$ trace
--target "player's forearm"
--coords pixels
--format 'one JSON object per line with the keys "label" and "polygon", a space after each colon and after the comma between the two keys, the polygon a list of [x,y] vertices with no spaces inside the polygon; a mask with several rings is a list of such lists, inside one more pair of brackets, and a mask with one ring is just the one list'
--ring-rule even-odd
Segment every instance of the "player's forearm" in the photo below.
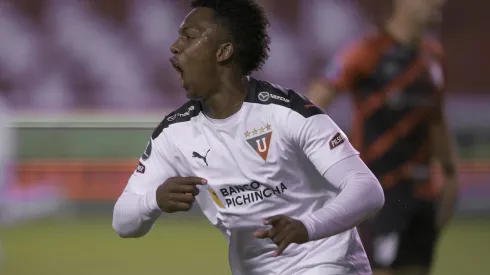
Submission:
{"label": "player's forearm", "polygon": [[457,165],[455,149],[452,136],[449,132],[447,125],[443,119],[433,124],[431,129],[433,138],[433,152],[435,157],[439,162],[445,175],[446,179],[442,189],[439,204],[440,209],[439,211],[438,224],[441,229],[444,226],[453,214],[457,201],[457,196],[459,192],[459,182],[457,176]]}
{"label": "player's forearm", "polygon": [[334,165],[326,174],[326,178],[330,181],[341,181],[341,192],[333,201],[324,207],[305,217],[301,218],[308,231],[310,240],[316,240],[332,236],[351,229],[372,216],[384,206],[384,193],[377,179],[357,156],[344,160]]}
{"label": "player's forearm", "polygon": [[451,135],[444,121],[440,121],[439,123],[435,123],[432,127],[433,145],[434,150],[433,152],[435,157],[439,162],[447,178],[455,178],[457,170],[456,158],[453,140]]}
{"label": "player's forearm", "polygon": [[159,217],[161,212],[156,201],[156,190],[151,190],[145,195],[139,195],[125,191],[115,204],[113,216],[113,228],[118,234],[120,236],[124,238],[136,238],[144,236],[149,232],[157,218]]}

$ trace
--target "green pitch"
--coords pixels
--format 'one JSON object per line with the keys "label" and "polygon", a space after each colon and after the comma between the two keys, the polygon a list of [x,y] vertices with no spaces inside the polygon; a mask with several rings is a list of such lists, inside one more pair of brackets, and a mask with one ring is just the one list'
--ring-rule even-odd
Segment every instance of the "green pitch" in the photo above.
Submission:
{"label": "green pitch", "polygon": [[[25,225],[20,227],[5,229],[0,232],[6,254],[5,266],[0,270],[0,274],[11,275],[132,275],[138,274],[221,275],[230,274],[227,262],[226,242],[222,235],[204,221],[160,221],[149,235],[141,239],[120,239],[112,232],[110,217],[105,220],[95,219],[66,222],[45,222]],[[440,245],[434,275],[458,274],[484,275],[488,273],[488,255],[490,248],[490,222],[467,221],[469,222],[455,222],[444,235]]]}

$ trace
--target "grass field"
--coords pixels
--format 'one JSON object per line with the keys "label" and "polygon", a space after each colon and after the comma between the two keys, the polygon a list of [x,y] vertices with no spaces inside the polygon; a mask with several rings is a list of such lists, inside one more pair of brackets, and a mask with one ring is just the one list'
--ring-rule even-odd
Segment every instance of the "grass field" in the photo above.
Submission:
{"label": "grass field", "polygon": [[[227,262],[226,242],[220,233],[204,221],[160,221],[149,235],[141,239],[120,239],[112,232],[110,218],[106,219],[95,219],[66,222],[47,222],[35,223],[0,231],[6,258],[0,274],[11,275],[132,275],[140,274],[213,275],[221,275],[230,274]],[[435,275],[449,275],[453,274],[480,275],[490,274],[489,268],[490,242],[490,221],[459,221],[452,224],[442,238],[434,272]]]}

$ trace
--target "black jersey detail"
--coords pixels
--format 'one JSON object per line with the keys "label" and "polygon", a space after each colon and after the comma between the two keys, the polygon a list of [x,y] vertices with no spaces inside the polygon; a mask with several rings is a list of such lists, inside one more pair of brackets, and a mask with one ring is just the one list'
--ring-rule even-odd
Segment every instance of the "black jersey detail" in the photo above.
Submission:
{"label": "black jersey detail", "polygon": [[179,123],[186,122],[190,121],[193,117],[195,117],[199,115],[201,111],[201,105],[198,101],[190,100],[176,110],[168,114],[155,129],[152,135],[153,140],[159,136],[163,130],[171,125]]}
{"label": "black jersey detail", "polygon": [[305,118],[324,113],[321,109],[312,103],[309,99],[304,96],[299,94],[293,90],[278,85],[263,81],[250,78],[248,93],[247,97],[245,101],[251,103],[265,104],[263,105],[274,104],[279,105],[290,109],[300,114]]}

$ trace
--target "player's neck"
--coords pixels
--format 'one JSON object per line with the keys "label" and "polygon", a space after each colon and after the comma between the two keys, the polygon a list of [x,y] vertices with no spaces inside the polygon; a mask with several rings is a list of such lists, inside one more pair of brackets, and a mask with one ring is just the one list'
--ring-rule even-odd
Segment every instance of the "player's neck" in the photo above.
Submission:
{"label": "player's neck", "polygon": [[425,27],[421,24],[417,24],[402,14],[394,14],[388,21],[385,26],[386,31],[393,39],[402,44],[407,45],[416,45],[423,37],[425,33]]}
{"label": "player's neck", "polygon": [[204,113],[209,117],[215,119],[224,119],[229,117],[238,112],[241,108],[247,94],[248,81],[241,76],[237,75],[226,77],[228,76],[224,75],[214,93],[208,98],[202,101],[203,109]]}

